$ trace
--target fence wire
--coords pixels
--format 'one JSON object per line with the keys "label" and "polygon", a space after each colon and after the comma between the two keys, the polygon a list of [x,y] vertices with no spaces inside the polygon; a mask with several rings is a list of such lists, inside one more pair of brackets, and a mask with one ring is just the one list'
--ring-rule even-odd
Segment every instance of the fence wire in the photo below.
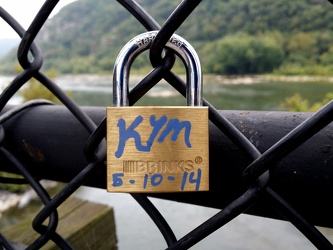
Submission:
{"label": "fence wire", "polygon": [[[328,104],[281,139],[263,154],[233,125],[211,105],[205,98],[203,104],[209,107],[209,119],[221,131],[253,162],[243,171],[244,182],[249,188],[236,199],[215,215],[178,240],[168,223],[145,195],[139,194],[132,194],[133,198],[141,205],[159,229],[165,240],[168,249],[188,249],[244,212],[260,199],[275,209],[294,225],[317,249],[333,249],[332,244],[305,218],[275,191],[268,187],[271,175],[270,171],[276,164],[328,124],[333,120],[333,101]],[[57,232],[58,217],[57,208],[93,175],[99,169],[105,168],[106,146],[103,142],[106,132],[106,124],[105,119],[97,126],[89,116],[50,79],[40,71],[43,64],[43,58],[39,46],[34,40],[58,1],[46,0],[28,29],[24,30],[18,22],[0,6],[0,17],[11,26],[21,38],[20,45],[17,52],[17,59],[24,70],[16,76],[3,92],[0,97],[0,111],[3,111],[8,101],[33,77],[52,92],[82,125],[90,135],[84,153],[89,162],[78,175],[73,178],[68,184],[52,198],[34,176],[26,168],[24,162],[20,162],[16,156],[5,147],[6,132],[2,125],[0,127],[0,154],[7,159],[13,169],[24,177],[24,181],[20,179],[2,177],[0,181],[6,183],[28,183],[36,192],[44,206],[34,219],[32,227],[40,236],[30,245],[25,249],[39,249],[49,241],[53,241],[60,249],[73,249],[69,243]],[[152,87],[163,78],[180,93],[185,97],[186,85],[183,80],[171,71],[175,58],[174,54],[169,51],[162,57],[165,44],[198,5],[202,2],[198,0],[186,0],[182,1],[161,27],[139,4],[131,0],[117,0],[125,8],[148,30],[159,30],[150,49],[149,58],[154,69],[131,90],[129,96],[130,105],[134,104]],[[22,112],[26,109],[41,105],[53,105],[46,101],[35,100],[23,104],[2,113],[0,120],[1,124]],[[11,250],[15,249],[8,240],[0,233],[0,244],[3,249]],[[29,52],[34,56],[30,59]]]}

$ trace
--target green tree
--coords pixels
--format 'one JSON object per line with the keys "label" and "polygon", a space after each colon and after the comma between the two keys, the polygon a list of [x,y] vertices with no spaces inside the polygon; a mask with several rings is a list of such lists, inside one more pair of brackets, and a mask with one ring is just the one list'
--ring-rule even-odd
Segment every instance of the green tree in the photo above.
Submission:
{"label": "green tree", "polygon": [[320,56],[320,60],[321,64],[326,65],[332,65],[333,63],[333,45],[332,45],[327,49],[329,50],[325,52]]}
{"label": "green tree", "polygon": [[[44,99],[49,100],[55,103],[60,103],[59,99],[50,91],[42,84],[32,77],[20,90],[19,93],[22,97],[24,102],[31,100],[38,99]],[[55,70],[51,69],[45,72],[45,74],[51,79],[53,79],[57,77],[59,73]],[[15,72],[18,73],[22,71],[23,70],[19,64],[16,64]],[[67,91],[66,94],[72,97],[72,93]]]}
{"label": "green tree", "polygon": [[285,98],[283,102],[281,103],[280,103],[279,107],[284,110],[291,112],[304,112],[309,111],[309,101],[301,97],[302,96],[298,93],[295,94],[295,95]]}
{"label": "green tree", "polygon": [[237,35],[228,36],[217,41],[209,44],[203,49],[204,53],[208,53],[209,56],[205,58],[205,70],[209,72],[220,74],[257,74],[269,72],[281,65],[284,55],[282,48],[273,38],[265,35],[251,36],[244,34],[239,34]]}
{"label": "green tree", "polygon": [[[21,90],[20,89],[20,94],[23,98],[23,102],[25,102],[29,100],[40,99],[46,99],[56,103],[60,102],[55,95],[51,92],[43,85],[33,78],[31,78],[28,83],[27,82]],[[46,74],[50,79],[54,79],[58,74],[55,70],[50,70],[46,72]]]}
{"label": "green tree", "polygon": [[285,48],[287,56],[287,62],[297,64],[303,66],[310,63],[316,63],[317,48],[316,44],[316,40],[314,36],[310,34],[302,32],[301,32],[294,34],[289,38]]}
{"label": "green tree", "polygon": [[301,97],[299,93],[296,93],[295,95],[285,98],[283,102],[279,105],[281,109],[292,112],[316,112],[330,101],[333,100],[333,92],[328,92],[325,96],[322,101],[316,102],[311,105],[310,105],[308,100]]}

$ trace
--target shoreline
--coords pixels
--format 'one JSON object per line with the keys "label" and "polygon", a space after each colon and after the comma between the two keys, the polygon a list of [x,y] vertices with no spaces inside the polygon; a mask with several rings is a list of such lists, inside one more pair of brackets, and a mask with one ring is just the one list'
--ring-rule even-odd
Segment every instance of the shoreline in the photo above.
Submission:
{"label": "shoreline", "polygon": [[252,84],[266,82],[329,82],[333,82],[333,76],[310,76],[306,75],[292,76],[285,76],[263,75],[247,75],[241,76],[237,75],[235,76],[213,75],[206,75],[208,76],[204,76],[204,79],[216,80],[218,83],[221,82],[239,84]]}
{"label": "shoreline", "polygon": [[[318,76],[302,75],[290,76],[286,75],[282,76],[268,75],[235,75],[231,76],[223,75],[203,74],[203,82],[206,83],[229,84],[256,84],[266,82],[271,82],[275,83],[282,82],[322,82],[333,83],[333,76]],[[90,84],[103,85],[112,84],[113,80],[112,74],[108,75],[100,74],[79,74],[75,75],[67,74],[57,76],[54,80],[57,82],[58,81],[63,83],[78,84],[85,82],[89,82]],[[135,74],[131,74],[130,77],[130,83],[136,83],[143,79],[145,75]],[[5,84],[4,80],[11,81],[15,76],[4,75],[0,75],[0,84]],[[187,76],[184,74],[177,75],[185,81]],[[161,82],[165,82],[163,79]]]}
{"label": "shoreline", "polygon": [[[333,76],[311,76],[307,75],[289,76],[260,75],[236,75],[232,76],[220,75],[208,75],[203,75],[203,82],[212,82],[220,84],[255,84],[265,82],[326,82],[330,83],[333,82]],[[112,75],[86,74],[80,74],[78,75],[61,75],[55,78],[56,80],[67,81],[71,81],[71,83],[79,83],[83,81],[96,82],[97,85],[103,83],[108,84],[112,83],[113,79]],[[143,79],[144,75],[132,74],[130,77],[131,82],[138,82]],[[186,79],[186,74],[179,74],[178,76],[184,80]]]}
{"label": "shoreline", "polygon": [[[37,199],[37,195],[35,191],[30,187],[28,189],[23,192],[17,193],[6,190],[0,190],[0,218],[1,218],[2,213],[12,208],[22,208],[29,204],[30,200]],[[48,190],[54,188],[58,187],[58,183],[54,181],[46,180],[41,180],[40,182],[43,187],[44,188]]]}

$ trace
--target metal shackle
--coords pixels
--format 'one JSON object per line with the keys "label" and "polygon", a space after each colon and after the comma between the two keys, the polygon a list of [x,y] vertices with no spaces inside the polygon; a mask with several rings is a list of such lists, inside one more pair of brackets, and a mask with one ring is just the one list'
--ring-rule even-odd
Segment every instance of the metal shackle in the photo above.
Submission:
{"label": "metal shackle", "polygon": [[[128,96],[129,74],[130,68],[135,58],[145,50],[149,49],[158,31],[150,31],[139,35],[130,40],[122,49],[118,55],[115,63],[113,75],[113,106],[117,107],[129,105]],[[170,49],[180,57],[186,68],[187,78],[186,97],[188,106],[202,106],[202,75],[201,66],[198,55],[192,46],[184,39],[175,34],[167,41],[166,48]]]}

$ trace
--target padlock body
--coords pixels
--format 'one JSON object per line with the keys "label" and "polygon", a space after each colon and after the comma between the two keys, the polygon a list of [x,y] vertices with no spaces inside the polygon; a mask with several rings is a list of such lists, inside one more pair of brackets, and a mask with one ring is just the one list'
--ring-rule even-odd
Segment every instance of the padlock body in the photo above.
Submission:
{"label": "padlock body", "polygon": [[135,107],[113,107],[107,108],[107,191],[112,192],[121,192],[136,193],[202,191],[209,191],[209,156],[208,107],[190,107],[186,106],[174,107]]}

